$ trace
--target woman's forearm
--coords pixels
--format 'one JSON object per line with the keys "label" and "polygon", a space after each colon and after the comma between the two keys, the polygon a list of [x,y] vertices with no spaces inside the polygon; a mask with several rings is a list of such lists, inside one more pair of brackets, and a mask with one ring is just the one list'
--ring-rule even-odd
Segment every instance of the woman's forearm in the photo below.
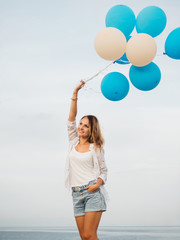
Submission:
{"label": "woman's forearm", "polygon": [[77,113],[77,105],[78,91],[74,91],[71,99],[71,103],[69,115],[69,119],[67,120],[71,121],[75,121],[75,120]]}
{"label": "woman's forearm", "polygon": [[103,183],[103,180],[99,177],[97,180],[96,184],[98,185],[99,188]]}
{"label": "woman's forearm", "polygon": [[81,80],[80,84],[74,89],[72,98],[71,99],[71,104],[70,109],[69,116],[68,120],[72,122],[73,121],[75,121],[77,113],[77,104],[78,96],[78,92],[85,84],[85,82]]}

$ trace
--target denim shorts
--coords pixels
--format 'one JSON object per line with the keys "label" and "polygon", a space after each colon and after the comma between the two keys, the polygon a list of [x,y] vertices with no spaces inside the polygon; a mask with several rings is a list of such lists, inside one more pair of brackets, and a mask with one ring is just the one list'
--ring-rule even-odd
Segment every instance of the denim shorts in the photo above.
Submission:
{"label": "denim shorts", "polygon": [[89,191],[84,188],[88,186],[96,183],[96,180],[92,180],[94,181],[91,181],[86,185],[78,187],[72,187],[72,194],[74,210],[74,215],[75,217],[80,216],[84,216],[86,211],[87,212],[106,211],[106,204],[103,196],[100,190],[100,188],[97,189],[96,192],[87,192]]}

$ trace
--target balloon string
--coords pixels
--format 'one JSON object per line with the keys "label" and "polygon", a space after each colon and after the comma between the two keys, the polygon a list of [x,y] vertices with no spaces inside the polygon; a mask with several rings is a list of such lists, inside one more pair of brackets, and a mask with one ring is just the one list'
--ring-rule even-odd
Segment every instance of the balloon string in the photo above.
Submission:
{"label": "balloon string", "polygon": [[91,80],[97,76],[111,65],[116,62],[112,62],[109,64],[104,68],[94,75],[85,81],[85,83]]}
{"label": "balloon string", "polygon": [[[104,68],[91,77],[89,79],[85,80],[85,83],[91,80],[96,77],[102,72],[108,68],[110,66],[115,63],[117,62],[115,61],[114,61],[109,64]],[[167,55],[164,51],[163,54],[159,54],[155,56],[158,56]],[[125,61],[121,59],[118,60],[125,63],[129,63],[129,61]]]}
{"label": "balloon string", "polygon": [[[85,81],[85,83],[91,80],[97,76],[102,72],[105,70],[111,65],[117,62],[115,61],[114,61],[109,64],[104,68],[94,75]],[[125,61],[121,59],[117,60],[125,63],[129,63],[129,61]]]}

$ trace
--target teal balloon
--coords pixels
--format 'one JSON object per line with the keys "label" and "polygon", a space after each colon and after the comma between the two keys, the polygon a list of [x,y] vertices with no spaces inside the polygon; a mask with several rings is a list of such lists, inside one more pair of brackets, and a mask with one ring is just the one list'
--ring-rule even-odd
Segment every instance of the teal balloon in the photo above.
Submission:
{"label": "teal balloon", "polygon": [[167,21],[166,15],[162,9],[158,7],[154,6],[148,6],[141,10],[142,11],[138,14],[136,22],[136,31],[139,33],[145,33],[150,35],[153,37],[155,37],[162,33],[162,32],[165,28]]}
{"label": "teal balloon", "polygon": [[144,91],[148,91],[154,89],[159,84],[161,77],[161,72],[159,68],[155,63],[151,62],[151,63],[143,67],[137,67],[132,65],[129,72],[129,77],[132,84],[138,89]]}
{"label": "teal balloon", "polygon": [[[124,55],[122,57],[115,61],[115,63],[122,64],[129,64],[130,63],[128,59],[127,58],[126,53],[124,53]],[[127,43],[131,37],[132,36],[126,36],[126,37]]]}
{"label": "teal balloon", "polygon": [[129,83],[127,78],[122,74],[118,72],[112,72],[108,74],[102,79],[101,86],[101,91],[105,98],[112,101],[117,101],[121,100],[126,97],[129,91]]}
{"label": "teal balloon", "polygon": [[129,36],[133,30],[135,26],[136,22],[135,15],[131,8],[127,7],[129,6],[121,5],[116,5],[112,7],[108,12],[105,19],[106,27],[113,27],[118,29],[123,32],[123,33],[125,36]]}
{"label": "teal balloon", "polygon": [[180,27],[179,27],[175,29],[168,35],[168,36],[165,42],[165,51],[168,56],[174,59],[180,59]]}

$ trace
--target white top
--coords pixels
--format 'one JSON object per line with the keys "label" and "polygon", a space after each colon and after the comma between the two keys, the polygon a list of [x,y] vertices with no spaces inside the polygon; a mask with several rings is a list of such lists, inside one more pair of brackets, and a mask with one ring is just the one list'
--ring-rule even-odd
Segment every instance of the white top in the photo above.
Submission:
{"label": "white top", "polygon": [[80,186],[85,185],[89,183],[89,181],[96,179],[96,173],[94,170],[93,160],[93,156],[92,151],[84,152],[85,153],[78,152],[73,146],[73,148],[69,155],[70,163],[70,183],[71,187]]}

